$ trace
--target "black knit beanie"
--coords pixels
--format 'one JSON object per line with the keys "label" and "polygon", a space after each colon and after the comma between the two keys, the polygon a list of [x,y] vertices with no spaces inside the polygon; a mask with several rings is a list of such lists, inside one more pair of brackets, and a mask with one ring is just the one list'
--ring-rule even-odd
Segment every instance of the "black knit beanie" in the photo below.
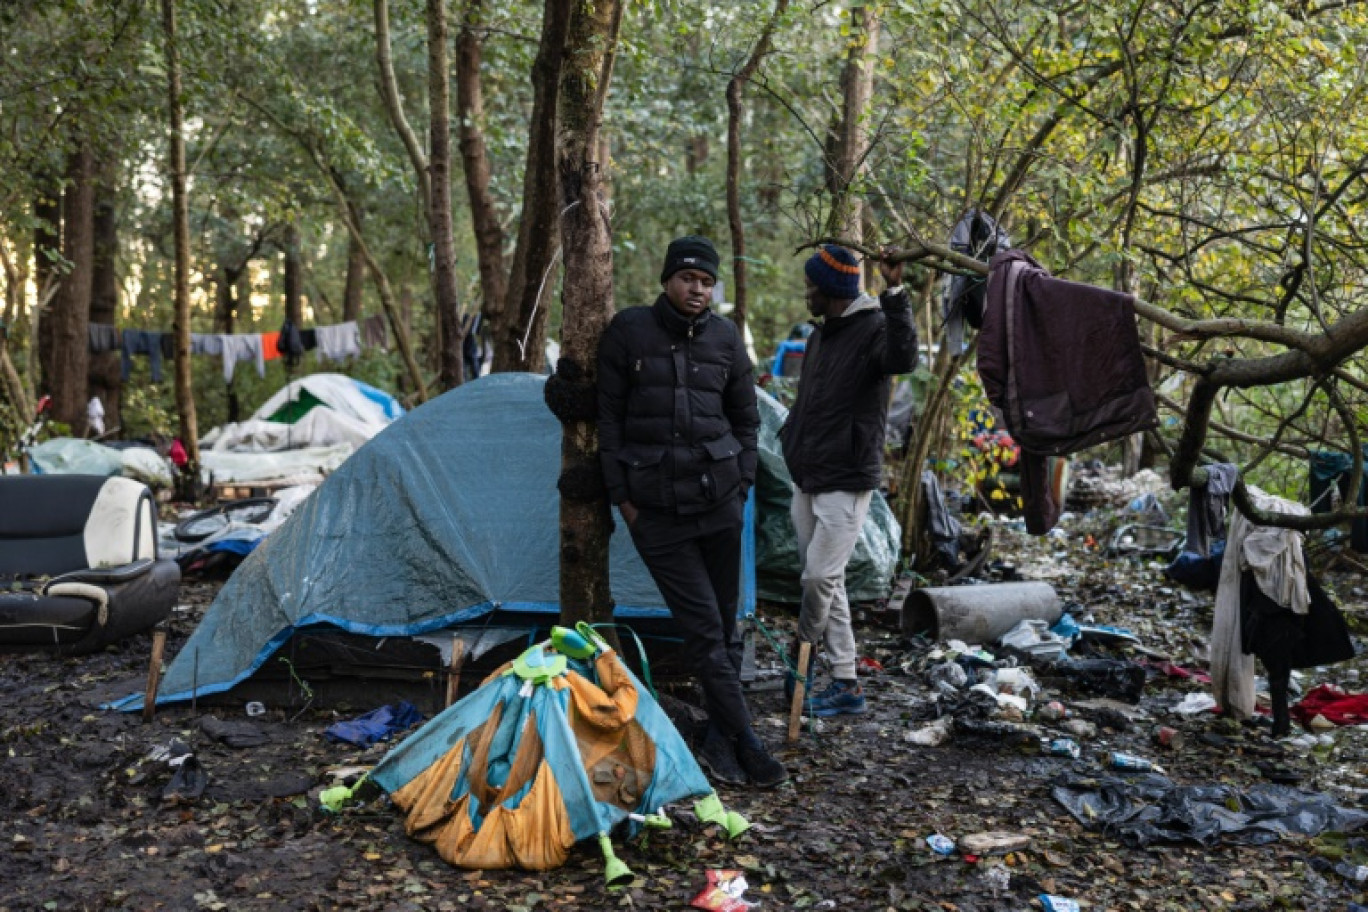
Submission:
{"label": "black knit beanie", "polygon": [[675,273],[684,269],[696,269],[706,273],[714,279],[718,277],[719,256],[711,241],[702,236],[685,236],[673,240],[668,246],[660,281],[664,284]]}
{"label": "black knit beanie", "polygon": [[827,244],[822,246],[805,262],[805,274],[825,297],[835,300],[852,300],[858,297],[860,292],[860,267],[854,253],[843,247]]}

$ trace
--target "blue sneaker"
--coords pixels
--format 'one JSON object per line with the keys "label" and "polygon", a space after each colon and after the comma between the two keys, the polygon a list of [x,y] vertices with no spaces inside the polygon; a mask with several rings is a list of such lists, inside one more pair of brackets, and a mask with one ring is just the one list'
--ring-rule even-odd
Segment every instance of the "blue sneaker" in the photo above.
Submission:
{"label": "blue sneaker", "polygon": [[815,717],[828,717],[843,714],[857,715],[866,712],[866,701],[859,683],[835,680],[825,690],[813,698],[811,712]]}

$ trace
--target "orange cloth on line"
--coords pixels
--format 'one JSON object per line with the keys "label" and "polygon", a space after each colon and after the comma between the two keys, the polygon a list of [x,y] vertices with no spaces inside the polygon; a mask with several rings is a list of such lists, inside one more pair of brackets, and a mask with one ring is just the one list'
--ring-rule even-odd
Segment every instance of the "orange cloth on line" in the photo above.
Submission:
{"label": "orange cloth on line", "polygon": [[279,341],[281,333],[277,332],[265,333],[260,334],[262,343],[263,359],[267,361],[280,358],[282,353],[279,350]]}

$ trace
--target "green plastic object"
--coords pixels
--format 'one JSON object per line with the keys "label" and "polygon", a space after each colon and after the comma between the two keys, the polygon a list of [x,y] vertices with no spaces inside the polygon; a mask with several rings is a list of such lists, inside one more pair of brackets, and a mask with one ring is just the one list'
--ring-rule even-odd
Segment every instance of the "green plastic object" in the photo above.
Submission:
{"label": "green plastic object", "polygon": [[513,674],[536,686],[543,686],[552,679],[564,674],[567,669],[567,656],[558,653],[548,654],[544,642],[528,648],[514,661],[512,667],[504,674]]}
{"label": "green plastic object", "polygon": [[611,841],[606,832],[599,832],[598,841],[605,860],[605,880],[608,887],[622,887],[628,885],[634,880],[635,876],[628,866],[616,856]]}
{"label": "green plastic object", "polygon": [[743,817],[735,812],[726,811],[715,791],[696,802],[694,808],[695,813],[699,820],[705,823],[714,823],[724,828],[728,834],[729,838],[736,838],[750,828],[749,822]]}
{"label": "green plastic object", "polygon": [[562,654],[571,658],[581,660],[591,658],[598,650],[596,646],[575,630],[557,625],[551,628],[551,641],[556,650]]}
{"label": "green plastic object", "polygon": [[324,809],[335,814],[340,813],[343,807],[355,794],[369,778],[369,773],[362,776],[353,786],[341,785],[326,789],[319,793],[319,800]]}
{"label": "green plastic object", "polygon": [[610,645],[587,621],[581,621],[576,624],[575,630],[587,641],[595,645],[596,650],[607,652],[613,651]]}

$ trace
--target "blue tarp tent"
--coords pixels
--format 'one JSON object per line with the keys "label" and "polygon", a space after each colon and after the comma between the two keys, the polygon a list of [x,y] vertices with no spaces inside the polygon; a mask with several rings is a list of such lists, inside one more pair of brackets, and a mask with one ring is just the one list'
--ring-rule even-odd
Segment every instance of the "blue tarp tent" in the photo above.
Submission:
{"label": "blue tarp tent", "polygon": [[[544,376],[511,373],[490,375],[446,393],[393,423],[348,459],[289,519],[258,546],[232,575],[168,670],[160,686],[159,704],[226,691],[249,676],[299,629],[329,625],[352,633],[376,636],[411,636],[466,623],[495,611],[543,613],[551,624],[558,611],[558,480],[561,428],[543,402]],[[620,524],[611,541],[612,590],[619,618],[668,617],[664,602]],[[753,509],[748,505],[741,613],[753,613],[756,593]],[[117,704],[120,709],[139,709],[142,696],[134,695]],[[896,532],[883,576],[890,578],[896,556]]]}

